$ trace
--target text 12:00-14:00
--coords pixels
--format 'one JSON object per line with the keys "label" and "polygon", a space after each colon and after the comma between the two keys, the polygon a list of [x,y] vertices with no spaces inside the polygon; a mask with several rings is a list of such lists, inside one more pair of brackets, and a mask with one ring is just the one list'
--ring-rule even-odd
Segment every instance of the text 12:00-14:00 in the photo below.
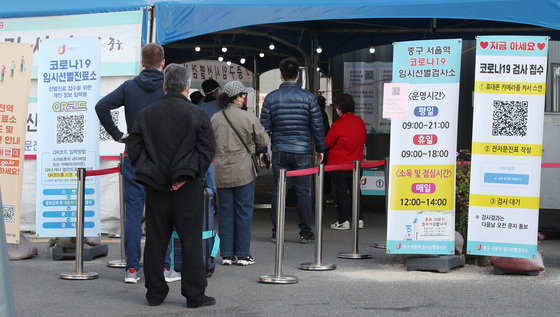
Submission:
{"label": "text 12:00-14:00", "polygon": [[400,200],[401,206],[446,206],[447,204],[447,199],[443,198],[424,199],[416,198],[401,198]]}

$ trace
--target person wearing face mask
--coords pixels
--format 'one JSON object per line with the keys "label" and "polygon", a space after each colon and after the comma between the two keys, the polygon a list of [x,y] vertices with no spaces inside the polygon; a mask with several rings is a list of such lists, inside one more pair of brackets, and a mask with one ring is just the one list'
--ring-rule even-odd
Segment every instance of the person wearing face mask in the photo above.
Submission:
{"label": "person wearing face mask", "polygon": [[[345,164],[352,163],[356,160],[363,161],[363,150],[367,135],[366,126],[362,119],[354,114],[355,104],[351,95],[347,94],[341,94],[335,97],[334,103],[339,119],[333,123],[327,135],[325,140],[329,155],[327,165]],[[331,229],[340,230],[346,230],[350,229],[351,194],[352,190],[352,171],[334,171],[330,173],[335,187],[335,193],[337,201],[338,219],[335,223],[331,225]],[[359,228],[363,228],[363,222],[360,218],[359,223]]]}
{"label": "person wearing face mask", "polygon": [[218,97],[218,106],[224,110],[215,114],[211,120],[216,142],[215,169],[215,182],[219,199],[217,201],[219,235],[221,240],[220,247],[220,253],[223,265],[229,265],[236,264],[242,266],[250,265],[256,263],[250,252],[251,229],[253,212],[255,180],[257,176],[257,171],[251,156],[259,148],[266,148],[270,139],[259,121],[251,112],[243,111],[242,107],[246,104],[247,96],[254,89],[245,87],[238,81],[230,81],[224,85],[222,92]]}

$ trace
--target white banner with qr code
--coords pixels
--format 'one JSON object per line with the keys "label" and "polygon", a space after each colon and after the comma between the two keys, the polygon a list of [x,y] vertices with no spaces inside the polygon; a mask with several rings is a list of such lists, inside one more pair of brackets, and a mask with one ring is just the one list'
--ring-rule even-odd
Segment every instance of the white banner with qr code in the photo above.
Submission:
{"label": "white banner with qr code", "polygon": [[[95,111],[95,105],[99,97],[99,90],[101,58],[101,43],[99,38],[91,38],[65,38],[44,40],[39,57],[38,106],[38,120],[41,124],[41,132],[38,136],[36,191],[36,231],[38,237],[71,237],[76,235],[77,190],[77,168],[94,170],[99,168],[99,123]],[[87,177],[86,182],[84,209],[84,235],[89,237],[98,236],[100,232],[99,201],[99,184],[98,177]]]}
{"label": "white banner with qr code", "polygon": [[467,244],[467,254],[524,258],[536,258],[542,152],[542,148],[548,44],[548,37],[540,36],[478,36],[476,48],[475,79],[469,212]]}

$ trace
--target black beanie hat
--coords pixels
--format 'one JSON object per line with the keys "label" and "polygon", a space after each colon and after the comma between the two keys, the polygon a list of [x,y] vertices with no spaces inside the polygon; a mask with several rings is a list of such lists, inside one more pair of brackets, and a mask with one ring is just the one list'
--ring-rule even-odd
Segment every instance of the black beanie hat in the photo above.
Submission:
{"label": "black beanie hat", "polygon": [[201,85],[205,96],[207,96],[213,93],[216,89],[220,88],[220,87],[219,83],[215,80],[211,78],[204,81],[203,81]]}

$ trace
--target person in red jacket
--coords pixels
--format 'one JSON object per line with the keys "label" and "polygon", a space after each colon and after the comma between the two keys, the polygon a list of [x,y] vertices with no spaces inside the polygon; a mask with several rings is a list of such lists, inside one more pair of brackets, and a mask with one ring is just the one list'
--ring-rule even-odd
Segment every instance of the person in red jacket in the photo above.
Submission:
{"label": "person in red jacket", "polygon": [[[367,136],[366,126],[362,119],[354,114],[355,107],[355,103],[351,95],[347,94],[342,94],[335,97],[334,104],[336,110],[340,118],[333,123],[326,137],[326,146],[329,152],[327,165],[345,164],[352,163],[356,160],[363,161],[363,151]],[[335,193],[337,201],[338,217],[338,221],[331,225],[331,229],[340,230],[346,230],[350,229],[350,222],[349,222],[351,206],[352,176],[352,171],[333,171],[331,175],[335,189]],[[359,223],[359,228],[363,228],[363,222],[360,218]]]}

